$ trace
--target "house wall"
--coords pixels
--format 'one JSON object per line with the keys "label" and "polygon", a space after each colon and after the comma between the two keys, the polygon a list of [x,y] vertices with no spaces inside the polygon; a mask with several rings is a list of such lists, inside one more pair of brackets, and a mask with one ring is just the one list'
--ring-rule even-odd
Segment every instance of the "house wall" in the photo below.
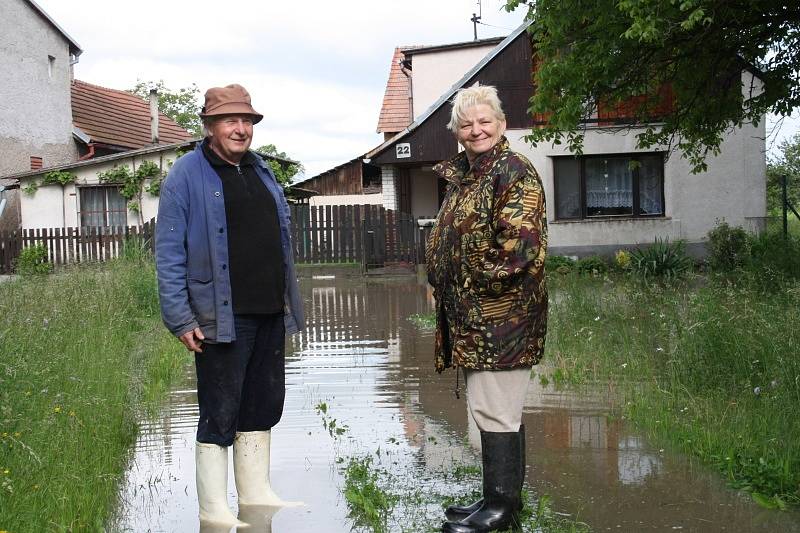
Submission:
{"label": "house wall", "polygon": [[435,218],[438,211],[438,198],[437,177],[430,167],[424,167],[410,170],[411,190],[411,213],[416,218]]}
{"label": "house wall", "polygon": [[341,195],[314,196],[309,199],[309,205],[314,206],[339,205],[380,205],[384,202],[382,193],[375,193],[373,194]]}
{"label": "house wall", "polygon": [[[100,185],[98,173],[109,170],[115,166],[127,165],[134,170],[145,160],[158,164],[164,172],[168,171],[170,161],[174,161],[177,157],[174,150],[128,157],[108,162],[103,162],[70,169],[77,177],[76,183],[65,186],[63,189],[58,185],[41,186],[33,195],[22,192],[21,197],[22,229],[38,228],[77,227],[79,223],[80,190],[82,186],[93,185]],[[138,213],[128,211],[127,224],[133,226],[156,217],[158,208],[158,199],[145,191],[142,196],[142,208],[141,219]],[[23,189],[33,180],[41,182],[42,174],[21,178],[20,184]],[[149,185],[149,179],[144,185]]]}
{"label": "house wall", "polygon": [[[554,221],[554,201],[548,203],[549,243],[554,253],[582,255],[589,253],[610,253],[623,246],[652,243],[654,238],[685,239],[689,244],[702,242],[719,219],[754,232],[763,229],[766,213],[766,164],[764,147],[765,129],[763,119],[758,127],[747,125],[725,136],[719,156],[708,158],[708,172],[692,175],[690,165],[676,153],[666,159],[664,171],[665,217],[645,219],[601,219],[570,221]],[[570,154],[564,146],[548,146],[541,144],[534,149],[522,139],[528,130],[509,130],[507,133],[512,149],[526,155],[536,167],[542,178],[547,199],[553,199],[553,157]],[[634,153],[643,151],[636,149],[635,130],[628,132],[621,130],[613,134],[590,129],[585,134],[584,155]],[[695,246],[693,251],[700,253],[702,246]]]}
{"label": "house wall", "polygon": [[487,45],[474,47],[413,54],[413,74],[412,79],[413,113],[415,119],[423,113],[469,70],[481,60],[493,49],[496,45]]}
{"label": "house wall", "polygon": [[[30,170],[30,156],[42,157],[44,167],[67,163],[77,159],[77,149],[72,139],[72,120],[70,100],[71,67],[68,41],[23,0],[4,0],[0,22],[0,71],[4,74],[0,87],[0,176]],[[48,56],[54,57],[51,69]]]}

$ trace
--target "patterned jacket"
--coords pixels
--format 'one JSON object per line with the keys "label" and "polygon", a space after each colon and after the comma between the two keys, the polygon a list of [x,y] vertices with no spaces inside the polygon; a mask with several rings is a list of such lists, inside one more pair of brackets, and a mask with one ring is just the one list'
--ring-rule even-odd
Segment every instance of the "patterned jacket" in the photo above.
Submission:
{"label": "patterned jacket", "polygon": [[447,192],[426,246],[426,261],[429,281],[434,289],[437,311],[436,352],[436,369],[439,373],[451,365],[476,370],[495,370],[531,366],[538,363],[543,354],[547,317],[547,295],[544,272],[544,264],[547,242],[547,224],[544,193],[539,174],[526,158],[510,150],[507,139],[503,137],[491,150],[477,158],[471,168],[464,153],[435,166],[434,171],[448,181]]}

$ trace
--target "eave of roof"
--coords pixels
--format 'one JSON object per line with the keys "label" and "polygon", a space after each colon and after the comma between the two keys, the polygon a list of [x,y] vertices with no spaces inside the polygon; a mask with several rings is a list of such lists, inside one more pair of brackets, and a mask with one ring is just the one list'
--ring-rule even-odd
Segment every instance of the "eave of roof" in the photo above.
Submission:
{"label": "eave of roof", "polygon": [[423,123],[441,107],[447,103],[455,94],[460,89],[477,73],[498,55],[529,27],[532,21],[527,21],[522,24],[513,32],[506,37],[498,44],[479,62],[464,74],[462,78],[453,85],[435,102],[423,113],[403,130],[366,154],[365,158],[372,159],[385,151],[398,141],[413,131]]}
{"label": "eave of roof", "polygon": [[70,53],[78,57],[83,51],[76,41],[62,28],[55,21],[51,16],[33,0],[26,0],[28,4],[29,4],[59,32],[60,32],[65,39],[70,43]]}
{"label": "eave of roof", "polygon": [[491,45],[496,45],[504,40],[504,37],[494,37],[490,38],[440,45],[426,46],[417,46],[404,51],[405,55],[410,56],[421,54],[457,49],[470,48]]}
{"label": "eave of roof", "polygon": [[167,151],[193,145],[202,139],[191,139],[191,140],[162,145],[153,146],[136,150],[127,151],[75,162],[34,170],[12,175],[4,176],[4,178],[17,179],[23,179],[34,176],[53,171],[64,170],[69,170],[77,168],[110,162],[130,157],[138,156]]}
{"label": "eave of roof", "polygon": [[[146,155],[195,145],[198,142],[202,141],[201,137],[175,143],[153,146],[140,149],[127,151],[75,162],[29,171],[22,173],[4,176],[0,176],[0,179],[23,179],[48,172],[62,170],[69,170],[77,168],[110,162],[131,157]],[[300,164],[296,161],[253,151],[266,160],[273,160],[282,165],[293,165]]]}

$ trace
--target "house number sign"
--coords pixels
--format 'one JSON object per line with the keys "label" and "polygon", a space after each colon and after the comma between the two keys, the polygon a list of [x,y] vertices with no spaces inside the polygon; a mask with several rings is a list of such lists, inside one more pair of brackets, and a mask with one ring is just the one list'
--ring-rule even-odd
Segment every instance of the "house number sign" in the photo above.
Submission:
{"label": "house number sign", "polygon": [[410,143],[398,143],[396,146],[396,158],[400,159],[401,158],[411,158],[411,148]]}

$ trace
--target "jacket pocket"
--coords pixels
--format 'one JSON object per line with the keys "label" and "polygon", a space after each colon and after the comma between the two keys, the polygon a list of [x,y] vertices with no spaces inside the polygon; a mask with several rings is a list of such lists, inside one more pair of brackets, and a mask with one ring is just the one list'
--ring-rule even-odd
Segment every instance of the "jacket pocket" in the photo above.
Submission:
{"label": "jacket pocket", "polygon": [[214,304],[215,300],[214,289],[210,274],[206,279],[197,279],[189,278],[188,283],[188,287],[189,303],[196,320],[202,327],[211,324],[215,319],[215,309]]}

